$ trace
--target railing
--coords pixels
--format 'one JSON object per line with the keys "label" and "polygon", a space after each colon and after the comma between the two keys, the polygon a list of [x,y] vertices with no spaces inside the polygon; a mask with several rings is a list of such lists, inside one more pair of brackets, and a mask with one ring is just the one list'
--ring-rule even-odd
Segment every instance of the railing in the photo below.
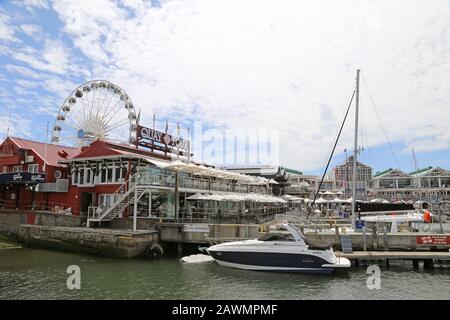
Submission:
{"label": "railing", "polygon": [[37,192],[68,192],[69,183],[69,179],[56,179],[56,182],[52,183],[39,183],[37,186]]}
{"label": "railing", "polygon": [[[117,197],[112,197],[113,202],[109,203],[103,203],[97,206],[88,206],[88,220],[94,220],[101,219],[108,215],[112,208],[124,200],[134,188],[130,187],[127,192],[127,187],[128,181],[126,181],[112,194],[121,196]],[[130,181],[133,176],[134,178],[134,174],[130,179]]]}
{"label": "railing", "polygon": [[[179,187],[184,188],[207,190],[209,189],[209,181],[206,179],[197,178],[189,177],[179,177]],[[213,185],[211,182],[211,186]]]}
{"label": "railing", "polygon": [[[209,181],[208,179],[192,177],[190,176],[178,175],[178,188],[185,188],[203,190],[206,192],[212,191],[233,192],[240,193],[253,192],[265,194],[267,191],[266,186],[250,186],[234,184],[225,180],[213,180]],[[174,188],[176,180],[175,178],[175,174],[169,174],[146,172],[137,172],[130,180],[130,184],[149,185]]]}
{"label": "railing", "polygon": [[64,203],[54,202],[46,202],[42,201],[27,205],[23,205],[16,207],[15,201],[3,201],[0,205],[0,210],[13,210],[36,211],[44,211],[53,213],[71,215],[80,213],[77,211],[73,211],[71,207]]}

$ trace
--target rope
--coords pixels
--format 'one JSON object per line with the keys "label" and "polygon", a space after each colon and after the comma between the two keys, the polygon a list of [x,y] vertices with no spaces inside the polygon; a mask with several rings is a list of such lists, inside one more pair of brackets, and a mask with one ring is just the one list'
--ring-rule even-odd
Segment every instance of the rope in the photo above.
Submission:
{"label": "rope", "polygon": [[377,118],[382,130],[389,147],[392,154],[395,162],[398,169],[401,169],[399,163],[395,154],[392,147],[390,140],[382,123],[379,115],[373,98],[363,75],[362,78],[366,88],[373,107],[376,114]]}
{"label": "rope", "polygon": [[[327,171],[335,150],[341,134],[343,128],[350,109],[354,96],[356,91],[354,90],[353,92],[348,106],[342,123],[339,131],[337,136],[332,150],[325,169],[324,171],[317,190],[314,197],[313,201],[311,205],[311,210],[314,205],[321,187]],[[310,215],[311,211],[309,211],[305,221],[305,224]]]}

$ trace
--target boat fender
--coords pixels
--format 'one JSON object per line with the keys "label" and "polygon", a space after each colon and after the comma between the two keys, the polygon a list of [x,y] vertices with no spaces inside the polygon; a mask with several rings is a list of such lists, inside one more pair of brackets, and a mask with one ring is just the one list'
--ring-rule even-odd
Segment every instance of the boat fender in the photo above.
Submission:
{"label": "boat fender", "polygon": [[424,222],[429,223],[431,223],[431,215],[429,211],[430,210],[425,210],[424,217]]}
{"label": "boat fender", "polygon": [[146,254],[147,257],[155,257],[162,256],[163,254],[163,249],[160,244],[154,243],[147,247]]}

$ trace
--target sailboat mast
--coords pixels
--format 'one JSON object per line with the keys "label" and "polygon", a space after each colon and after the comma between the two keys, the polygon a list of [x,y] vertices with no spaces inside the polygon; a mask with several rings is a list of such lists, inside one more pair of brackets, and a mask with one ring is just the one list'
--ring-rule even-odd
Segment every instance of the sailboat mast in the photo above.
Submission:
{"label": "sailboat mast", "polygon": [[354,141],[353,164],[353,172],[352,195],[352,226],[354,230],[356,226],[355,223],[355,212],[356,196],[357,194],[356,189],[357,167],[358,140],[358,130],[359,96],[359,85],[360,69],[357,69],[356,78],[356,85],[355,108],[355,128]]}

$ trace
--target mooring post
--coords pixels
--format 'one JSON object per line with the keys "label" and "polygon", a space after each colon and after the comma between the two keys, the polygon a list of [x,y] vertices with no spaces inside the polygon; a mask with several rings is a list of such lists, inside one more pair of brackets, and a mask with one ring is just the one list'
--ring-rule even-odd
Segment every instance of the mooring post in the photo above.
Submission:
{"label": "mooring post", "polygon": [[336,242],[337,245],[341,247],[341,251],[342,249],[342,245],[340,241],[339,230],[338,226],[336,224],[335,226]]}
{"label": "mooring post", "polygon": [[178,241],[177,248],[178,254],[178,258],[181,258],[182,256],[182,235],[183,229],[181,225],[178,229]]}
{"label": "mooring post", "polygon": [[425,259],[424,262],[423,267],[424,265],[424,269],[430,269],[434,268],[433,259]]}
{"label": "mooring post", "polygon": [[366,233],[366,229],[364,225],[362,228],[362,233],[363,237],[362,240],[363,244],[362,242],[363,246],[363,251],[367,251],[367,244]]}
{"label": "mooring post", "polygon": [[413,259],[415,260],[412,260],[413,264],[413,268],[416,269],[420,268],[419,267],[419,261],[417,259]]}
{"label": "mooring post", "polygon": [[388,251],[388,242],[387,227],[385,223],[383,227],[384,245],[384,250],[387,251]]}
{"label": "mooring post", "polygon": [[138,195],[137,187],[135,185],[134,196],[133,214],[133,231],[137,231],[137,215]]}

